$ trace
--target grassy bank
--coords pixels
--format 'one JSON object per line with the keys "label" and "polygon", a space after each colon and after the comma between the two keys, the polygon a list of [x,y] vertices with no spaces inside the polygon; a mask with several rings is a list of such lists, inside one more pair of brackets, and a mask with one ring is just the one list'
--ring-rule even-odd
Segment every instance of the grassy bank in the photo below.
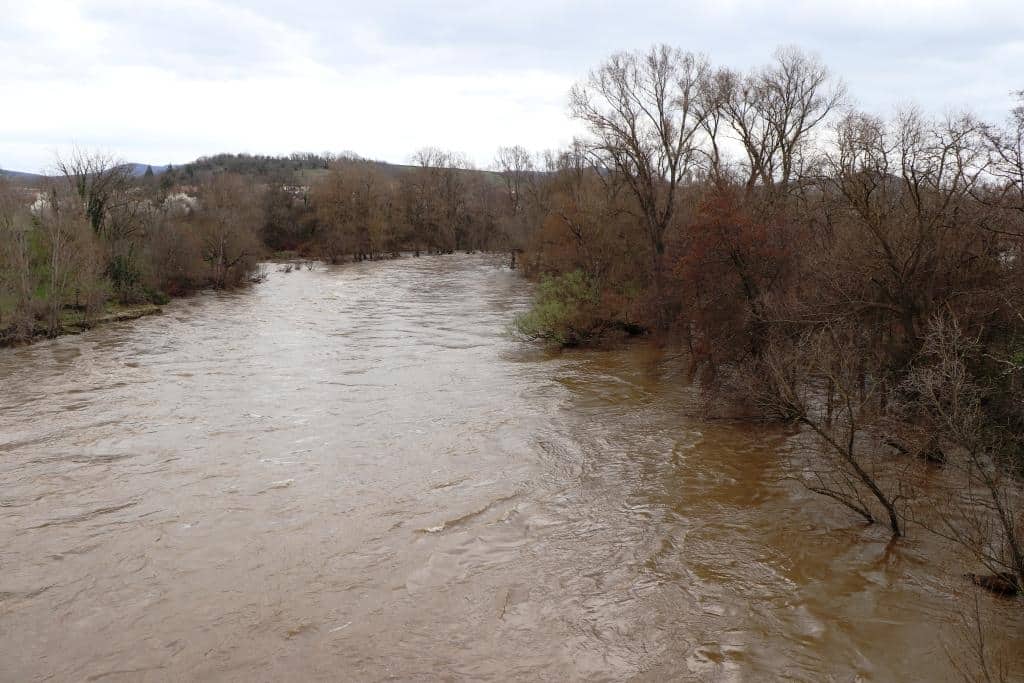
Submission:
{"label": "grassy bank", "polygon": [[0,335],[0,347],[7,347],[24,344],[63,335],[78,334],[101,325],[132,320],[162,313],[163,307],[154,303],[124,304],[108,302],[102,312],[88,316],[84,311],[73,308],[67,308],[62,311],[59,327],[56,333],[51,333],[40,320],[28,339],[19,339],[9,335]]}

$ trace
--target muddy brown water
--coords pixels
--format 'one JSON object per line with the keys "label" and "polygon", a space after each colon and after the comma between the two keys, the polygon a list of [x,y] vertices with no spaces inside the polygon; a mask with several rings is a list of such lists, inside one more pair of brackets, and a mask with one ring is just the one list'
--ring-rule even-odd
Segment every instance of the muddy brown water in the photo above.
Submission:
{"label": "muddy brown water", "polygon": [[[507,335],[510,318],[529,304],[529,285],[488,256],[456,255],[277,273],[249,291],[179,300],[159,316],[0,353],[0,680],[803,680],[956,680],[946,651],[956,640],[957,607],[978,594],[956,578],[963,566],[923,538],[889,545],[883,529],[870,529],[783,479],[782,461],[792,435],[784,431],[694,420],[695,399],[680,363],[644,343],[617,351],[546,353]],[[979,596],[997,632],[989,645],[1022,653],[1020,603]]]}

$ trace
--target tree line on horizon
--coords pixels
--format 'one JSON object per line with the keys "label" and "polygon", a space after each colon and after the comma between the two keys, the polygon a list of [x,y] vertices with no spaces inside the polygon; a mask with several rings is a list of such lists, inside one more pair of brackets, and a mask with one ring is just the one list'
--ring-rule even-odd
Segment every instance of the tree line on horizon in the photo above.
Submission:
{"label": "tree line on horizon", "polygon": [[[344,155],[218,155],[144,179],[129,178],[110,159],[80,153],[60,164],[60,174],[29,200],[10,184],[0,192],[0,333],[10,340],[57,332],[69,307],[87,317],[114,301],[126,303],[245,283],[269,253],[288,252],[337,262],[469,250],[498,250],[516,253],[524,274],[538,281],[534,307],[516,321],[522,336],[563,345],[598,344],[621,335],[647,333],[685,348],[709,411],[800,424],[811,437],[799,468],[801,482],[869,523],[884,523],[895,538],[921,527],[958,544],[987,570],[980,580],[1006,593],[1024,587],[1024,295],[1024,93],[1005,122],[987,122],[965,111],[936,117],[909,107],[886,119],[853,108],[844,85],[815,57],[795,48],[781,48],[767,65],[744,71],[713,67],[705,58],[667,45],[611,55],[570,91],[570,112],[588,132],[565,149],[534,153],[519,146],[501,147],[489,172],[479,172],[460,154],[426,147],[404,168]],[[953,471],[961,485],[937,495],[914,487],[910,464]]]}
{"label": "tree line on horizon", "polygon": [[107,155],[78,150],[58,160],[53,174],[26,182],[0,176],[0,345],[60,334],[68,327],[87,327],[112,307],[157,303],[202,289],[233,288],[261,278],[260,261],[278,254],[322,258],[332,263],[393,257],[403,253],[448,253],[458,250],[505,249],[512,243],[501,227],[501,189],[494,177],[472,172],[463,156],[427,147],[416,154],[414,167],[397,167],[347,154],[295,154],[285,157],[222,154],[139,176],[128,166]]}

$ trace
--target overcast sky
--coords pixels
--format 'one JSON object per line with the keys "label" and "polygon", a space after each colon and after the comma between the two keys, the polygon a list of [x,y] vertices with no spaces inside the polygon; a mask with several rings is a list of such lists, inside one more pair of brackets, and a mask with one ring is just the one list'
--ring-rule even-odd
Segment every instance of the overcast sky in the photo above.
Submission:
{"label": "overcast sky", "polygon": [[932,112],[968,108],[994,121],[1004,118],[1011,105],[1010,91],[1024,88],[1024,15],[1019,0],[895,0],[740,2],[713,0],[625,2],[561,2],[557,0],[361,2],[190,0],[0,0],[0,168],[35,171],[51,166],[55,153],[73,145],[110,152],[127,161],[157,164],[178,163],[222,151],[281,154],[297,151],[353,151],[368,157],[404,163],[419,146],[434,145],[464,152],[485,166],[499,144],[521,144],[540,150],[570,141],[575,129],[565,110],[569,86],[611,52],[664,42],[707,55],[712,62],[741,68],[765,63],[779,44],[795,44],[818,54],[848,85],[861,108],[887,115],[899,104],[915,103]]}

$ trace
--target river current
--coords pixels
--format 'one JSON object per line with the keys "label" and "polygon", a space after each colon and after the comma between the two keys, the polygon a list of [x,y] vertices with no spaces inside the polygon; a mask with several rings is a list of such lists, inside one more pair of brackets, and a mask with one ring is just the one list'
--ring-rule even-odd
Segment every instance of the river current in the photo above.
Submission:
{"label": "river current", "polygon": [[961,578],[962,562],[920,534],[891,545],[883,528],[870,528],[787,479],[784,464],[794,434],[779,428],[703,421],[682,360],[645,342],[616,350],[551,352],[512,338],[508,325],[529,303],[531,286],[492,256],[450,255],[277,272],[249,290],[177,300],[162,315],[0,352],[0,680],[610,680],[827,681],[958,680],[948,654],[958,648],[961,606],[980,604],[996,635],[990,645],[1024,653],[1019,604],[979,593]]}

